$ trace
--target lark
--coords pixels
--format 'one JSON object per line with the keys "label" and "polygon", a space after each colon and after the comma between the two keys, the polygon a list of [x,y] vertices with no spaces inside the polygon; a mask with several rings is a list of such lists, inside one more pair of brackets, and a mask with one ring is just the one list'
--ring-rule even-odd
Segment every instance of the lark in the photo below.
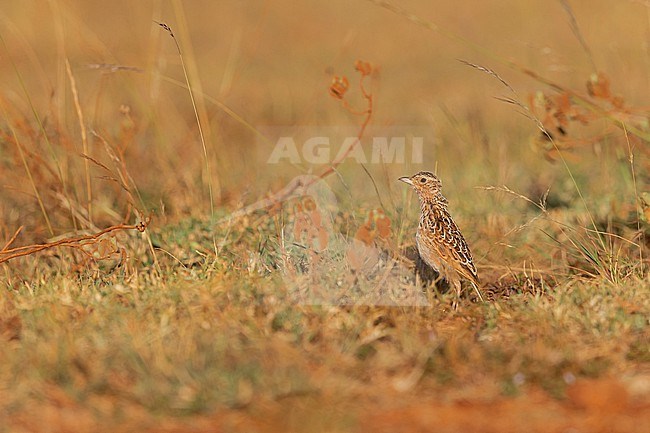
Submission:
{"label": "lark", "polygon": [[411,185],[418,195],[421,211],[418,228],[416,234],[416,243],[421,259],[438,273],[440,277],[446,279],[455,289],[458,301],[460,299],[461,289],[461,282],[464,278],[469,281],[478,295],[479,299],[484,300],[479,289],[479,277],[470,250],[464,237],[448,211],[448,202],[441,192],[442,184],[438,177],[431,172],[421,171],[410,177],[401,177],[399,180]]}

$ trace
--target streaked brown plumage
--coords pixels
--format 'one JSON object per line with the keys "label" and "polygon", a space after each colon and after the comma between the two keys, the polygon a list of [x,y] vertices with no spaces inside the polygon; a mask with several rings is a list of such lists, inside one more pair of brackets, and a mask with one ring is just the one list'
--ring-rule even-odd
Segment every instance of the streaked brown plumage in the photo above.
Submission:
{"label": "streaked brown plumage", "polygon": [[400,180],[412,186],[418,195],[421,209],[419,224],[416,235],[416,242],[419,253],[423,261],[433,268],[455,288],[458,296],[460,296],[461,286],[461,279],[467,279],[473,286],[480,299],[483,299],[478,288],[479,278],[470,250],[460,230],[448,212],[448,203],[441,191],[442,183],[433,173],[422,171],[410,177],[401,177]]}

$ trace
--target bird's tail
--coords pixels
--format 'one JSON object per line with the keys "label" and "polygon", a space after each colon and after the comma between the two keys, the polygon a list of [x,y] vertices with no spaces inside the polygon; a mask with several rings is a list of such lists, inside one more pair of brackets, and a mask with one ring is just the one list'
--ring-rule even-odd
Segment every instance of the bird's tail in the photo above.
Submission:
{"label": "bird's tail", "polygon": [[472,286],[477,294],[479,299],[483,302],[485,302],[483,297],[478,286],[474,281],[470,281]]}

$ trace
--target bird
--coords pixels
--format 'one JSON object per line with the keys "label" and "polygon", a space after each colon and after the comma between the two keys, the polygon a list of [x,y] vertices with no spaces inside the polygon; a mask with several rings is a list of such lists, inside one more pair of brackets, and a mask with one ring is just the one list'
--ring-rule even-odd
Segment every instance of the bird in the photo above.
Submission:
{"label": "bird", "polygon": [[442,183],[436,175],[427,171],[421,171],[409,177],[400,177],[399,180],[412,186],[418,195],[420,206],[420,217],[416,235],[416,246],[422,260],[439,274],[439,278],[445,278],[455,289],[457,298],[459,302],[462,288],[461,283],[463,279],[468,280],[482,302],[483,298],[479,289],[480,280],[469,246],[448,210],[448,202],[442,193]]}

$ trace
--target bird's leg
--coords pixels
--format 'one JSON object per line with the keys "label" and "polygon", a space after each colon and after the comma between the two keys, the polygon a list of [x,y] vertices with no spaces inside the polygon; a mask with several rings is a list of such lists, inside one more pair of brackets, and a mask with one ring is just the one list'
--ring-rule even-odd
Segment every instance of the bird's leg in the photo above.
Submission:
{"label": "bird's leg", "polygon": [[461,292],[462,288],[460,279],[456,278],[451,281],[451,282],[454,287],[455,291],[455,298],[452,302],[452,307],[454,310],[458,310],[460,304],[461,298]]}

